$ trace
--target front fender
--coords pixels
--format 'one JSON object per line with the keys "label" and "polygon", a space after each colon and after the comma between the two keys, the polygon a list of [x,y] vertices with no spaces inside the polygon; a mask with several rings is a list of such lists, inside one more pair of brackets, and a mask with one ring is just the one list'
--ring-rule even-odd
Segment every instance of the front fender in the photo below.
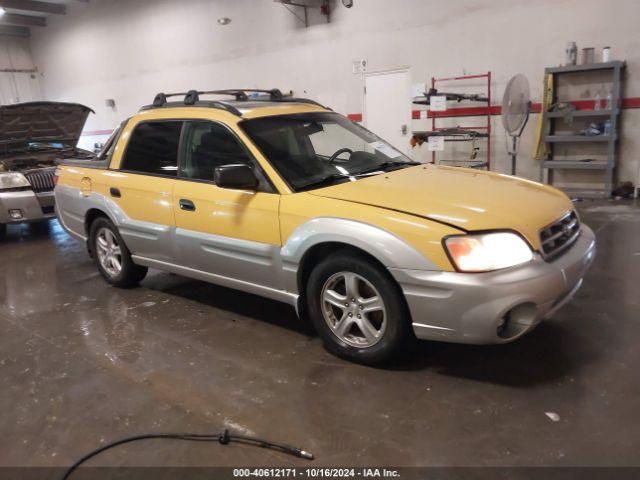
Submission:
{"label": "front fender", "polygon": [[360,249],[371,255],[388,268],[401,268],[423,270],[441,270],[437,266],[405,241],[387,230],[362,222],[332,217],[320,217],[308,221],[296,228],[281,249],[282,266],[285,286],[288,291],[297,292],[297,274],[300,263],[305,253],[318,244],[335,242],[350,245]]}

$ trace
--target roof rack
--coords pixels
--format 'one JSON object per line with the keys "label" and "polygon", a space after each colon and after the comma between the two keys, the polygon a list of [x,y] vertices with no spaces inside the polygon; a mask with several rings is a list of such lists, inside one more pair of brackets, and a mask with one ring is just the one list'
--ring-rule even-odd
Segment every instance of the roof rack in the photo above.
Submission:
{"label": "roof rack", "polygon": [[234,96],[237,101],[259,100],[261,98],[250,98],[247,93],[269,94],[269,101],[279,101],[286,97],[278,88],[268,90],[260,89],[229,89],[198,92],[200,94],[208,94],[229,95]]}
{"label": "roof rack", "polygon": [[[313,100],[302,98],[297,98],[285,95],[278,89],[274,88],[269,90],[259,89],[231,89],[204,91],[191,90],[187,92],[177,93],[165,93],[161,92],[156,95],[153,104],[142,108],[144,110],[169,106],[178,106],[180,102],[174,102],[168,103],[167,99],[173,97],[180,96],[184,97],[183,104],[189,106],[199,105],[223,109],[238,116],[242,116],[241,112],[235,106],[223,101],[212,101],[200,102],[200,95],[228,95],[234,97],[235,101],[241,102],[247,101],[288,102],[304,103],[316,105],[330,110],[329,108]],[[268,94],[269,98],[259,97],[250,97],[248,93]]]}

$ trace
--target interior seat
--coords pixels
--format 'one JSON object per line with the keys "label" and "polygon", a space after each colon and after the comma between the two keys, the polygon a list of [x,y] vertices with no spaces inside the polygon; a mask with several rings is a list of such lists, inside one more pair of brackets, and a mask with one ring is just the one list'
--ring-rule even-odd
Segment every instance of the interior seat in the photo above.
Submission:
{"label": "interior seat", "polygon": [[202,135],[200,143],[193,151],[191,162],[194,177],[209,179],[213,178],[213,173],[216,167],[236,163],[248,164],[248,160],[245,152],[235,140],[228,132],[212,130]]}

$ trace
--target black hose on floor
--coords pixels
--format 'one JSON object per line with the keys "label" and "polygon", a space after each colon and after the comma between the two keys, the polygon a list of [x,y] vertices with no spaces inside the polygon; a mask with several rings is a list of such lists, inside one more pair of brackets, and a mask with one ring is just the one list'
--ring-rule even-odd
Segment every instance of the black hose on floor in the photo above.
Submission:
{"label": "black hose on floor", "polygon": [[229,434],[228,430],[224,430],[224,432],[219,434],[166,433],[148,434],[127,437],[105,445],[85,455],[69,467],[62,478],[62,480],[67,480],[74,471],[81,465],[93,457],[107,450],[126,443],[149,439],[170,439],[177,440],[218,442],[223,445],[233,442],[243,444],[275,450],[301,458],[313,460],[314,456],[310,453],[296,447],[277,443],[257,438],[233,434]]}

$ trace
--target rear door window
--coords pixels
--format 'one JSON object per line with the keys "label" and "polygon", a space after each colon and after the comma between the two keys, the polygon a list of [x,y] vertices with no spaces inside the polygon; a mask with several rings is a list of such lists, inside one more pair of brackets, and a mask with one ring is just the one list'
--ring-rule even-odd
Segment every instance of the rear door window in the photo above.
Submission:
{"label": "rear door window", "polygon": [[155,121],[141,123],[135,127],[128,142],[120,168],[127,171],[166,176],[177,176],[178,166],[178,153],[182,128],[184,121]]}

